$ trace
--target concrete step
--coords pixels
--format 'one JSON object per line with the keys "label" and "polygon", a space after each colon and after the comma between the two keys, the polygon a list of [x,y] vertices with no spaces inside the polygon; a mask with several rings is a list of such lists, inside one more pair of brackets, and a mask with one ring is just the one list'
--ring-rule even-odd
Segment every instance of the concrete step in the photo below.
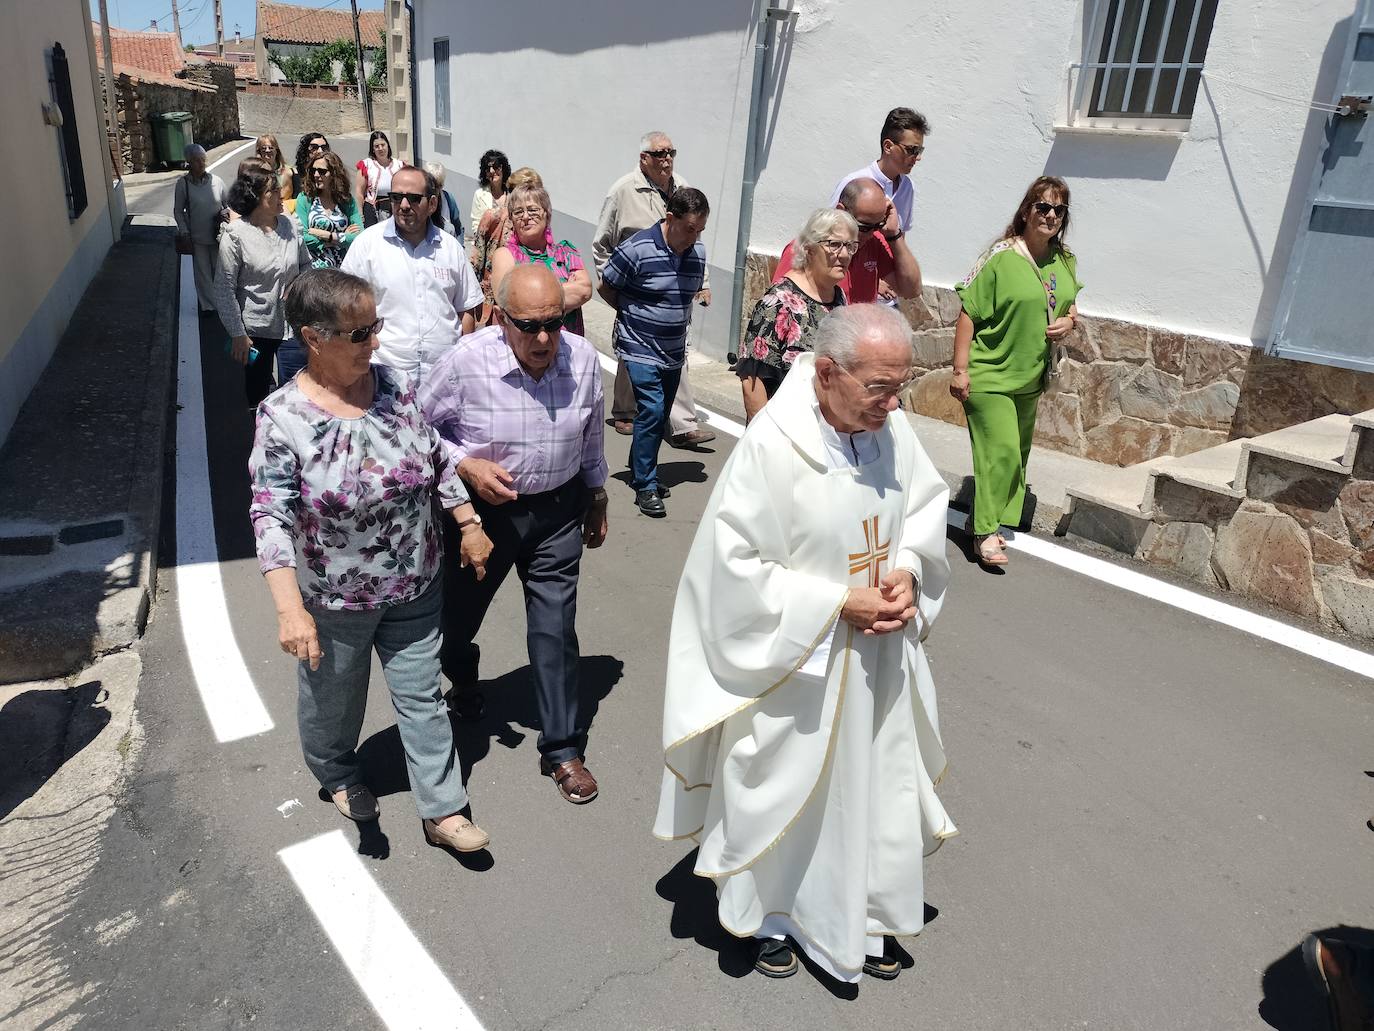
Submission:
{"label": "concrete step", "polygon": [[[1329,472],[1348,474],[1352,467],[1359,433],[1354,422],[1354,418],[1374,416],[1373,410],[1358,417],[1336,414],[1330,415],[1241,441],[1244,453],[1258,453],[1277,459]],[[1237,484],[1243,488],[1244,479],[1243,474]]]}

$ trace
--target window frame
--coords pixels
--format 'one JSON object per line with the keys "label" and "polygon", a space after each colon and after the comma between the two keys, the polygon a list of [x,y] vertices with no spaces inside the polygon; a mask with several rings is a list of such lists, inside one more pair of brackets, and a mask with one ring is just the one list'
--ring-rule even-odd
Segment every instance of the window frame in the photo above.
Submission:
{"label": "window frame", "polygon": [[[1205,27],[1207,42],[1200,60],[1190,60],[1201,30],[1201,15],[1210,0],[1196,0],[1179,61],[1164,60],[1178,7],[1178,0],[1084,0],[1089,7],[1082,62],[1075,66],[1077,78],[1069,113],[1069,127],[1140,132],[1178,133],[1189,130],[1197,96],[1194,92],[1193,105],[1184,114],[1176,110],[1165,114],[1126,111],[1091,114],[1105,100],[1115,73],[1126,71],[1123,103],[1128,104],[1138,76],[1145,73],[1152,79],[1145,107],[1161,107],[1159,92],[1161,76],[1171,71],[1179,72],[1172,104],[1162,105],[1167,109],[1181,106],[1189,74],[1195,70],[1201,78],[1215,25],[1216,9],[1212,13],[1212,24]],[[1116,59],[1124,13],[1132,3],[1141,9],[1134,43],[1126,60]],[[1146,26],[1155,4],[1166,4],[1164,20],[1153,58],[1142,54]],[[1112,26],[1112,38],[1107,38],[1108,21]]]}
{"label": "window frame", "polygon": [[[435,115],[433,128],[446,132],[452,130],[452,114],[450,69],[451,57],[450,40],[448,36],[434,37],[432,42]],[[442,92],[441,89],[441,65],[439,53],[440,44],[443,44],[442,75]]]}

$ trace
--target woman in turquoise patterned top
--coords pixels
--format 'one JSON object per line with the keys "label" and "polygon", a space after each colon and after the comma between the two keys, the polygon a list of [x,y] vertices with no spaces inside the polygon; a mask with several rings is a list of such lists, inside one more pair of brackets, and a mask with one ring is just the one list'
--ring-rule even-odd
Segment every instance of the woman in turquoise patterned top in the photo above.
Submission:
{"label": "woman in turquoise patterned top", "polygon": [[439,437],[422,416],[412,381],[402,373],[370,363],[381,326],[371,288],[363,279],[335,270],[315,269],[301,274],[286,297],[287,319],[306,345],[307,367],[260,405],[249,469],[254,493],[250,510],[259,561],[278,613],[279,645],[297,660],[298,725],[306,763],[342,814],[359,822],[377,819],[380,807],[363,780],[356,749],[365,711],[372,652],[381,660],[395,710],[415,801],[429,843],[462,851],[482,850],[489,838],[461,812],[469,807],[443,695],[439,661],[442,547],[434,513],[440,508],[460,526],[461,554],[455,558],[482,578],[492,548],[455,469],[447,461]]}
{"label": "woman in turquoise patterned top", "polygon": [[295,212],[315,268],[336,268],[340,266],[350,244],[363,229],[361,214],[351,192],[347,171],[338,155],[331,151],[317,154],[307,165],[304,189],[296,202]]}
{"label": "woman in turquoise patterned top", "polygon": [[949,392],[963,404],[970,434],[976,492],[970,520],[978,562],[986,566],[1007,565],[1000,528],[1019,525],[1023,516],[1027,464],[1033,438],[1038,401],[1046,379],[1056,374],[1053,344],[1075,329],[1077,321],[1076,297],[1083,287],[1077,276],[1077,259],[1064,243],[1069,224],[1070,191],[1065,181],[1044,175],[1032,182],[1002,237],[980,256],[966,279],[956,289],[963,305],[955,330],[953,372]]}

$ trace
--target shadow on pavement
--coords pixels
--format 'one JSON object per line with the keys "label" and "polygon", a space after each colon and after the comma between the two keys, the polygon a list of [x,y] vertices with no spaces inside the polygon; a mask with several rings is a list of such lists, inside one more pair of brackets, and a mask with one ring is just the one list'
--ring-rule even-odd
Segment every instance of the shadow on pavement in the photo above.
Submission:
{"label": "shadow on pavement", "polygon": [[656,883],[656,893],[673,906],[669,930],[675,939],[692,939],[699,945],[718,953],[718,968],[729,977],[743,978],[753,971],[754,949],[751,939],[740,939],[723,930],[717,919],[717,900],[713,882],[692,873],[699,850],[693,849]]}
{"label": "shadow on pavement", "polygon": [[27,690],[9,700],[0,711],[0,820],[36,793],[66,763],[88,746],[110,722],[110,713],[102,706],[107,694],[100,680],[94,679],[66,689]]}
{"label": "shadow on pavement", "polygon": [[[1326,999],[1312,981],[1305,967],[1300,942],[1265,969],[1261,982],[1263,995],[1256,1012],[1267,1025],[1280,1031],[1310,1031],[1328,1026],[1328,1011]],[[1320,937],[1341,940],[1374,949],[1374,929],[1341,925],[1314,931]]]}
{"label": "shadow on pavement", "polygon": [[[540,726],[530,673],[529,664],[490,680],[482,681],[479,686],[487,702],[487,714],[479,721],[468,723],[451,718],[465,784],[470,780],[473,768],[489,754],[493,738],[508,750],[518,748],[526,736],[516,726],[538,733]],[[367,784],[377,797],[410,791],[404,751],[397,728],[394,724],[370,736],[357,750]],[[624,662],[610,655],[581,656],[579,664],[580,705],[590,734],[601,703],[623,676]]]}
{"label": "shadow on pavement", "polygon": [[[685,483],[705,483],[708,477],[704,464],[696,461],[669,461],[659,463],[657,470],[659,485],[671,489]],[[630,487],[632,474],[629,470],[623,470],[612,474],[612,478]]]}

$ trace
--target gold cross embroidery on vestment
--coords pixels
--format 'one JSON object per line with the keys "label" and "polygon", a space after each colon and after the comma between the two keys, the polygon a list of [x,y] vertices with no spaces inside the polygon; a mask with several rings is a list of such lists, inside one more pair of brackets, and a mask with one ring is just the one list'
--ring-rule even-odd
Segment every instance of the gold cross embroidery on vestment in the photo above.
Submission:
{"label": "gold cross embroidery on vestment", "polygon": [[879,516],[874,516],[863,521],[862,526],[865,539],[865,547],[863,551],[849,554],[849,571],[851,576],[868,571],[869,586],[878,587],[881,583],[883,564],[889,561],[891,539],[880,542],[879,525]]}

